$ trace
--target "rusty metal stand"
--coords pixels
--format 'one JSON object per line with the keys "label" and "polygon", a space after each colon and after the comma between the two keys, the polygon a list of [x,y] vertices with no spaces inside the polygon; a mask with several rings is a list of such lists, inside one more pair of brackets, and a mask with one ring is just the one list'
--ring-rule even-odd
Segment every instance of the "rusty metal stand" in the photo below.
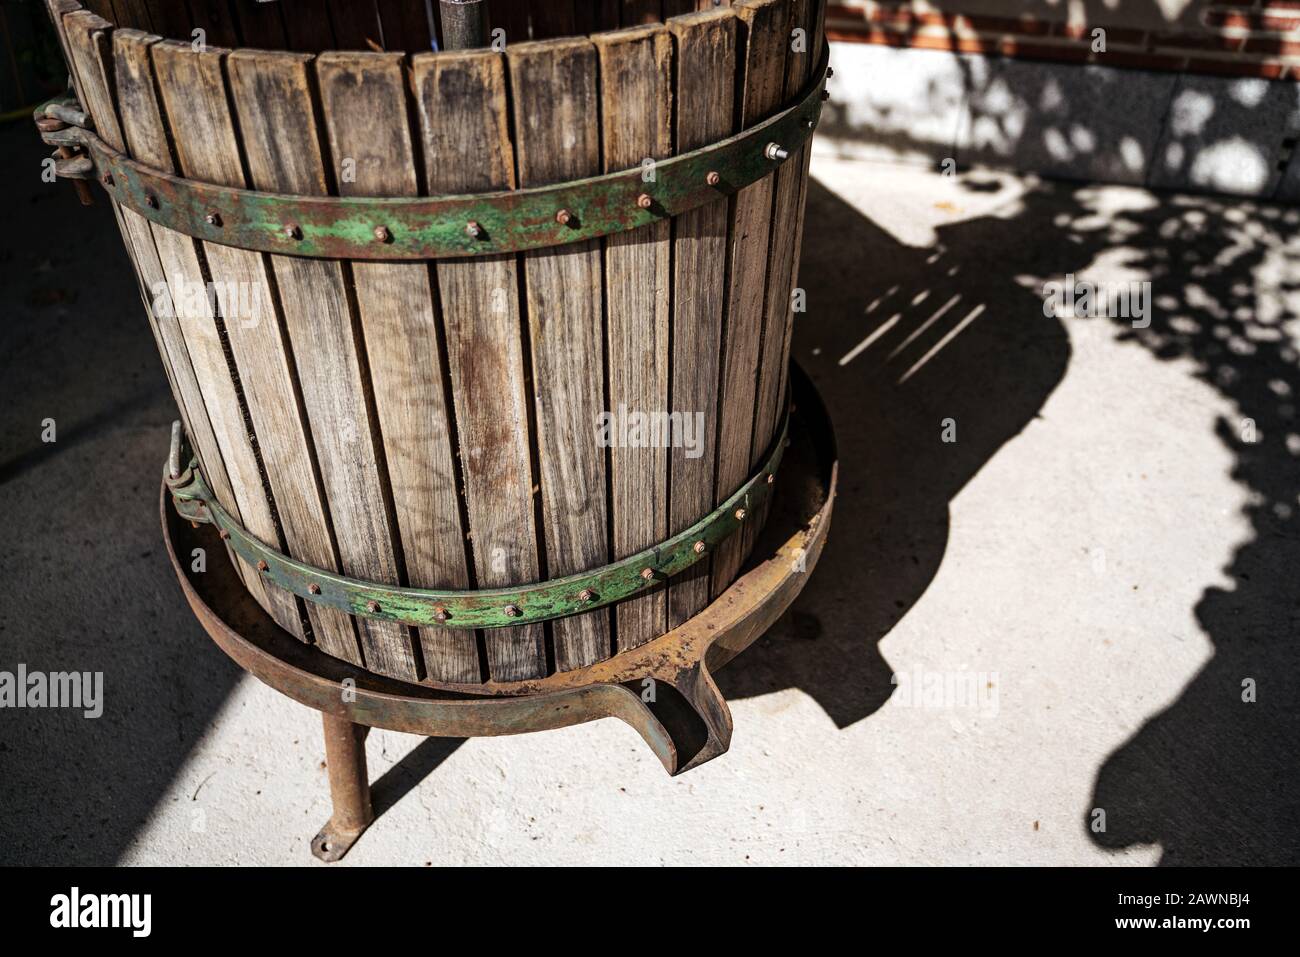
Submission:
{"label": "rusty metal stand", "polygon": [[333,810],[332,816],[312,840],[311,851],[319,859],[328,863],[341,859],[374,820],[364,744],[371,728],[328,713],[322,713],[326,759]]}
{"label": "rusty metal stand", "polygon": [[434,737],[493,736],[565,727],[614,716],[634,727],[671,775],[680,773],[726,752],[732,736],[732,714],[711,675],[765,632],[801,592],[825,545],[836,489],[838,467],[832,425],[812,383],[792,365],[791,446],[776,485],[767,523],[741,576],[699,614],[661,637],[588,667],[529,681],[452,685],[428,681],[417,684],[384,677],[328,655],[282,630],[248,593],[231,562],[209,561],[206,572],[196,573],[176,558],[200,546],[217,553],[225,548],[213,525],[192,525],[177,512],[165,482],[159,499],[166,545],[184,595],[204,629],[236,663],[273,688],[321,713],[334,814],[312,841],[312,853],[327,863],[341,859],[374,820],[363,745],[370,726]]}

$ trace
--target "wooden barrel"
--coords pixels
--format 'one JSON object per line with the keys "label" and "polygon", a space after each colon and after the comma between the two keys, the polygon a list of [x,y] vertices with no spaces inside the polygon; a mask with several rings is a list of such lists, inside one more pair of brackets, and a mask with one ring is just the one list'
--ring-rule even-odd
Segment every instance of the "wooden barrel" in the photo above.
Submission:
{"label": "wooden barrel", "polygon": [[[767,176],[675,216],[579,242],[505,253],[429,259],[307,257],[240,247],[170,228],[125,201],[113,204],[190,443],[217,503],[257,540],[307,566],[365,581],[431,589],[498,589],[574,575],[635,554],[693,526],[747,481],[777,438],[784,413],[792,302],[809,164],[804,146]],[[246,0],[48,0],[81,102],[103,142],[141,164],[188,181],[298,197],[430,197],[527,189],[641,167],[650,207],[657,163],[735,136],[788,107],[812,81],[822,50],[822,0],[746,0],[729,5],[651,0],[489,3],[493,49],[438,52],[438,4],[417,0],[288,0],[272,4]],[[438,685],[490,685],[578,669],[645,643],[697,614],[736,577],[763,517],[757,515],[701,561],[617,604],[524,625],[466,630],[354,616],[271,584],[254,564],[230,553],[248,590],[283,628],[328,653],[383,675]],[[647,440],[645,423],[668,424]]]}

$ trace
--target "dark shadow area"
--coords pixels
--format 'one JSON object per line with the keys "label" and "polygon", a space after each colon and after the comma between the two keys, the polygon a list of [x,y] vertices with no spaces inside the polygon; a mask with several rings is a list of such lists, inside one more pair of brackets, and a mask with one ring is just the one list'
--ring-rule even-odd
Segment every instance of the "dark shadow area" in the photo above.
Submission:
{"label": "dark shadow area", "polygon": [[[1241,414],[1218,423],[1217,434],[1237,459],[1232,477],[1249,492],[1252,539],[1235,550],[1225,570],[1235,587],[1207,587],[1194,612],[1215,654],[1170,707],[1149,720],[1099,771],[1092,806],[1106,810],[1107,831],[1091,836],[1108,849],[1159,842],[1163,864],[1294,864],[1300,861],[1300,811],[1294,743],[1300,735],[1300,681],[1296,674],[1300,587],[1294,572],[1300,557],[1300,427],[1296,421],[1297,361],[1293,305],[1300,290],[1300,211],[1237,199],[1171,195],[1157,198],[1139,210],[1100,211],[1091,188],[1055,182],[1033,189],[1011,219],[981,218],[942,228],[935,249],[906,249],[814,182],[800,284],[809,290],[810,309],[796,337],[795,354],[812,371],[836,422],[841,454],[841,490],[829,543],[815,575],[792,611],[718,680],[729,699],[796,687],[813,696],[841,728],[874,713],[891,694],[891,669],[876,646],[926,590],[943,558],[948,532],[948,504],[974,474],[1034,417],[1063,374],[1071,352],[1061,321],[1043,316],[1043,296],[1014,282],[1016,275],[1054,277],[1081,271],[1099,255],[1122,247],[1127,265],[1152,281],[1152,322],[1138,330],[1126,319],[1068,318],[1068,322],[1114,322],[1121,337],[1165,360],[1187,359]],[[958,442],[944,444],[940,424],[948,416],[956,421]],[[889,352],[919,333],[905,349],[907,361],[890,361]],[[908,378],[913,358],[941,348]],[[1242,701],[1247,681],[1255,686],[1257,702]],[[865,340],[870,346],[837,365]],[[937,322],[932,316],[956,297]]]}
{"label": "dark shadow area", "polygon": [[462,738],[426,738],[381,776],[372,782],[372,799],[373,809],[377,820],[409,793],[414,790],[466,741]]}
{"label": "dark shadow area", "polygon": [[[113,864],[156,808],[198,740],[212,726],[241,673],[203,634],[180,596],[161,541],[157,518],[158,478],[176,412],[141,307],[139,290],[109,206],[82,208],[68,183],[43,183],[40,162],[47,153],[26,121],[0,127],[0,174],[4,179],[4,230],[0,232],[0,383],[0,662],[0,670],[103,672],[103,715],[93,720],[67,709],[0,709],[0,864]],[[42,442],[45,419],[54,419],[56,442]]]}

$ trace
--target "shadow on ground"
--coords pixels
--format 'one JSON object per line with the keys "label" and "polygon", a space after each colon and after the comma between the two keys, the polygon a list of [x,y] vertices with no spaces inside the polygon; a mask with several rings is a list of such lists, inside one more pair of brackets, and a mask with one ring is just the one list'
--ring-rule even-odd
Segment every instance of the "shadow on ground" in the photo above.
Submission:
{"label": "shadow on ground", "polygon": [[[889,698],[891,670],[877,645],[924,593],[944,558],[952,499],[998,450],[1031,422],[1065,373],[1071,351],[1063,322],[1043,315],[1042,295],[1014,278],[1078,273],[1105,251],[1123,247],[1155,288],[1154,322],[1147,330],[1116,330],[1161,358],[1185,357],[1240,410],[1242,421],[1220,422],[1219,437],[1236,455],[1235,479],[1251,492],[1252,538],[1230,558],[1231,589],[1207,588],[1195,612],[1216,653],[1172,706],[1152,719],[1101,767],[1092,804],[1107,811],[1108,830],[1093,837],[1108,849],[1159,841],[1167,864],[1298,862],[1294,745],[1300,726],[1293,640],[1300,613],[1296,399],[1296,348],[1283,327],[1294,299],[1296,213],[1236,201],[1171,197],[1099,216],[1091,188],[1061,184],[1033,189],[1010,218],[984,217],[941,228],[934,248],[905,247],[815,182],[811,192],[801,282],[811,298],[794,351],[815,348],[845,362],[816,380],[835,419],[841,448],[841,497],[825,559],[793,612],[718,678],[724,694],[734,699],[796,686],[814,697],[841,728],[870,716]],[[64,712],[7,712],[0,727],[0,847],[6,863],[111,863],[127,847],[238,680],[238,670],[203,636],[181,600],[158,539],[155,482],[174,412],[114,222],[106,206],[81,211],[65,185],[46,186],[34,173],[41,152],[24,126],[0,130],[11,216],[0,238],[0,279],[7,294],[0,364],[7,399],[0,413],[0,569],[0,667],[103,670],[112,706],[95,722]],[[376,803],[388,807],[445,759],[456,741],[422,744],[376,785]],[[40,443],[45,418],[57,420],[59,442]],[[1256,682],[1258,702],[1241,702],[1244,680]],[[958,442],[943,442],[945,419],[954,419]]]}

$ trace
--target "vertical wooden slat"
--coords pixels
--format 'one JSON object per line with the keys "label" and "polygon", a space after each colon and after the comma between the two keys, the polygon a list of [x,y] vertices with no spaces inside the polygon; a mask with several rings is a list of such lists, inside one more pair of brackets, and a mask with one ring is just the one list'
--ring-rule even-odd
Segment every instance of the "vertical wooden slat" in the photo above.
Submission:
{"label": "vertical wooden slat", "polygon": [[333,26],[336,48],[342,50],[366,50],[379,48],[380,34],[378,17],[374,0],[329,0],[330,19]]}
{"label": "vertical wooden slat", "polygon": [[[799,199],[797,205],[797,228],[793,243],[794,257],[791,286],[797,285],[805,219],[812,147],[811,141],[803,149]],[[810,75],[822,61],[822,53],[826,43],[825,32],[825,17],[827,9],[827,0],[807,0],[813,7],[813,24],[808,59]],[[783,396],[786,392],[791,344],[793,337],[793,315],[790,329],[783,346],[783,356],[778,365],[779,378],[777,396]]]}
{"label": "vertical wooden slat", "polygon": [[[265,493],[257,460],[249,439],[194,239],[171,230],[142,221],[143,230],[150,233],[168,288],[176,292],[173,298],[174,316],[159,316],[159,324],[193,420],[191,435],[219,501],[260,540],[282,548]],[[132,157],[154,168],[174,173],[173,163],[156,98],[149,48],[162,38],[137,31],[116,31],[113,39],[116,92],[126,147]],[[263,584],[256,570],[244,564],[244,581],[283,628],[302,636],[296,600],[290,593]],[[203,296],[192,294],[202,288]]]}
{"label": "vertical wooden slat", "polygon": [[[800,201],[803,189],[805,143],[776,173],[763,335],[750,463],[751,470],[756,467],[773,439],[776,422],[784,404],[784,396],[777,392],[784,381],[781,366],[788,354],[788,336],[792,319],[792,301],[793,273],[797,252],[794,245],[800,222]],[[782,102],[789,103],[807,83],[812,65],[811,52],[814,13],[813,0],[790,0],[788,25],[785,32],[788,51]],[[793,37],[796,30],[802,31],[804,47],[799,52],[793,49]],[[758,523],[750,523],[745,532],[750,539],[755,535]]]}
{"label": "vertical wooden slat", "polygon": [[[430,26],[424,0],[378,0],[378,11],[384,39],[384,49],[391,51],[404,51],[412,53],[428,52],[433,47]],[[437,7],[437,1],[433,0],[433,6]]]}
{"label": "vertical wooden slat", "polygon": [[[670,450],[669,534],[677,534],[713,509],[716,443],[719,354],[725,291],[729,203],[725,198],[677,217],[674,234],[671,411],[687,416],[703,415],[703,454],[692,458],[681,445]],[[677,82],[675,108],[676,148],[679,153],[697,149],[733,133],[736,50],[736,20],[729,11],[712,11],[676,17],[667,24],[674,37]],[[669,628],[676,627],[703,609],[709,600],[709,560],[705,559],[673,579],[669,588]]]}
{"label": "vertical wooden slat", "polygon": [[526,0],[489,0],[489,30],[501,29],[505,31],[506,45],[525,42],[530,38],[529,12]]}
{"label": "vertical wooden slat", "polygon": [[[668,412],[670,252],[671,223],[667,221],[607,237],[605,250],[609,399],[610,412],[655,413]],[[645,159],[666,159],[672,150],[672,38],[664,26],[631,28],[594,37],[600,57],[603,172],[639,167]],[[668,538],[667,447],[622,448],[616,443],[609,453],[614,560],[621,559]],[[619,650],[634,648],[666,631],[666,593],[662,587],[615,606]],[[643,186],[652,196],[656,185],[650,181]]]}
{"label": "vertical wooden slat", "polygon": [[[340,567],[331,537],[307,429],[301,417],[294,368],[281,317],[275,312],[266,257],[256,252],[204,242],[203,249],[224,315],[239,315],[239,305],[229,301],[227,289],[243,290],[250,300],[262,304],[260,321],[227,325],[228,339],[246,399],[267,477],[290,555],[307,563],[336,572]],[[196,53],[189,44],[163,42],[150,47],[167,123],[174,139],[181,175],[225,186],[248,188],[228,102],[223,73],[224,50],[212,48]],[[308,602],[306,607],[317,645],[332,655],[358,663],[362,661],[351,617],[340,611]]]}
{"label": "vertical wooden slat", "polygon": [[[599,416],[607,407],[604,392],[600,242],[594,241],[524,253],[528,318],[535,387],[538,454],[548,575],[558,578],[608,563],[605,459],[595,437]],[[596,50],[589,40],[564,39],[509,46],[508,51],[520,186],[525,188],[586,177],[600,172]],[[569,670],[609,657],[611,646],[607,608],[553,621],[556,669]]]}
{"label": "vertical wooden slat", "polygon": [[[742,484],[749,472],[756,395],[759,351],[761,347],[774,178],[768,176],[741,190],[734,198],[728,265],[729,285],[723,336],[723,365],[718,435],[718,465],[715,500],[720,503]],[[781,0],[745,0],[732,6],[738,17],[744,51],[744,73],[741,112],[743,129],[756,124],[776,109],[781,103],[787,42],[785,34],[786,7]],[[716,596],[731,583],[743,559],[743,535],[734,535],[719,546],[712,565],[712,592]]]}
{"label": "vertical wooden slat", "polygon": [[153,29],[149,11],[145,0],[113,0],[113,4],[117,17],[112,21],[114,25],[125,28],[132,28],[144,30],[149,30]]}
{"label": "vertical wooden slat", "polygon": [[620,25],[620,0],[578,0],[575,11],[575,33],[588,34],[617,29]]}
{"label": "vertical wooden slat", "polygon": [[183,39],[189,37],[190,25],[190,16],[183,0],[145,0],[153,33],[169,39]]}
{"label": "vertical wooden slat", "polygon": [[[500,255],[438,262],[437,272],[464,481],[476,585],[483,589],[538,580],[540,571],[534,517],[529,421],[516,255]],[[508,110],[504,64],[501,55],[486,51],[421,55],[413,59],[414,86],[422,135],[427,191],[436,194],[515,189],[514,155],[508,132]],[[502,681],[544,676],[547,667],[542,625],[487,630],[485,638],[490,677]]]}
{"label": "vertical wooden slat", "polygon": [[236,13],[242,45],[269,50],[284,49],[286,42],[280,3],[262,3],[257,0],[232,0]]}
{"label": "vertical wooden slat", "polygon": [[[419,587],[464,589],[469,587],[451,438],[429,270],[426,264],[357,262],[352,267],[356,295],[409,584]],[[416,196],[419,192],[415,157],[407,117],[403,55],[399,54],[328,53],[315,61],[334,167],[349,162],[354,175],[339,178],[339,193],[345,196]],[[474,633],[428,627],[420,631],[426,667],[431,678],[455,682],[477,682],[481,675]]]}
{"label": "vertical wooden slat", "polygon": [[236,46],[239,42],[234,16],[228,0],[188,0],[188,8],[194,21],[193,26],[182,39],[193,40],[193,28],[204,30],[204,40],[207,45],[222,47]]}
{"label": "vertical wooden slat", "polygon": [[283,17],[287,49],[299,52],[315,53],[331,49],[335,46],[326,0],[294,0],[285,10]]}
{"label": "vertical wooden slat", "polygon": [[[400,576],[385,501],[385,490],[362,366],[363,348],[356,340],[343,267],[340,262],[276,255],[271,260],[328,506],[343,572],[353,577],[393,584]],[[309,55],[236,50],[227,60],[231,96],[240,129],[253,189],[301,195],[326,195],[328,186],[308,74]],[[413,680],[420,673],[407,629],[395,623],[359,618],[357,624],[369,669]]]}
{"label": "vertical wooden slat", "polygon": [[621,0],[621,25],[626,27],[651,24],[660,21],[662,14],[662,5],[661,0]]}
{"label": "vertical wooden slat", "polygon": [[[533,0],[530,6],[532,38],[537,39],[545,39],[571,36],[576,33],[575,0]],[[578,3],[589,4],[593,0],[577,0]]]}

